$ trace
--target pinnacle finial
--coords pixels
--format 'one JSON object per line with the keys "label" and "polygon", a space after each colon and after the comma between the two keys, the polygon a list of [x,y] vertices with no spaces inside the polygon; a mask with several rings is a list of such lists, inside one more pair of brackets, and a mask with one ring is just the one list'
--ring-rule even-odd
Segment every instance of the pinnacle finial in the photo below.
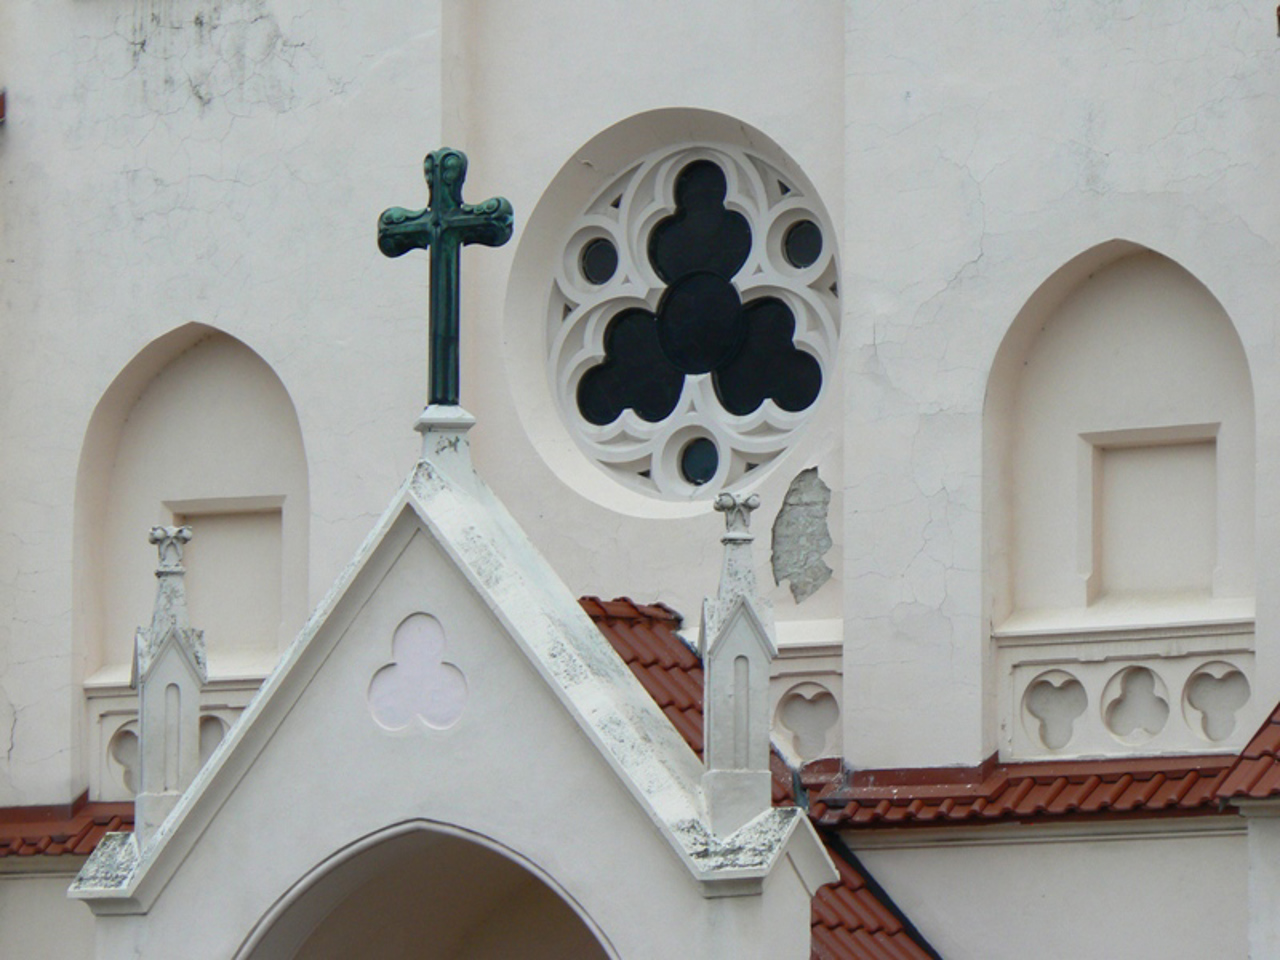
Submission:
{"label": "pinnacle finial", "polygon": [[769,688],[771,663],[776,653],[772,623],[772,612],[766,599],[758,595],[752,554],[751,513],[760,506],[760,497],[724,492],[715,497],[714,508],[725,515],[723,563],[717,595],[703,602],[701,641],[705,675],[704,702],[704,737],[706,769],[702,779],[704,806],[708,824],[715,835],[726,838],[770,808],[769,737]]}
{"label": "pinnacle finial", "polygon": [[158,558],[157,575],[172,573],[185,573],[182,565],[183,555],[183,546],[192,539],[192,530],[190,526],[162,526],[158,525],[151,528],[148,539],[150,543],[157,546]]}
{"label": "pinnacle finial", "polygon": [[722,539],[722,543],[739,542],[750,542],[754,539],[749,530],[751,513],[760,506],[759,495],[753,494],[745,497],[729,492],[721,492],[714,501],[714,509],[725,514],[726,533]]}

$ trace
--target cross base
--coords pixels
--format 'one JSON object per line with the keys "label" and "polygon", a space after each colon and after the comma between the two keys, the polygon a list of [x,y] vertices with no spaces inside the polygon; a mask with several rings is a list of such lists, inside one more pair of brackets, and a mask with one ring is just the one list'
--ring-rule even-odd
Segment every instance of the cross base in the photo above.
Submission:
{"label": "cross base", "polygon": [[473,471],[470,455],[469,431],[477,419],[459,405],[429,404],[416,420],[414,427],[423,437],[422,459],[456,476],[469,476]]}

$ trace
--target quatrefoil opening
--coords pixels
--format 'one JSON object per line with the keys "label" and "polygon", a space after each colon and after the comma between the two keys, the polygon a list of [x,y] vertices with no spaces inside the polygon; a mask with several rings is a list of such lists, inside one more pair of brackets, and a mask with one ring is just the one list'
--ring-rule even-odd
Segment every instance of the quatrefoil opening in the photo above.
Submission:
{"label": "quatrefoil opening", "polygon": [[376,671],[371,679],[368,692],[369,707],[375,721],[388,731],[402,731],[416,720],[434,730],[447,729],[459,720],[467,698],[467,684],[461,671],[454,665],[443,660],[446,639],[443,628],[436,618],[424,613],[416,613],[406,618],[396,629],[392,639],[393,660]]}
{"label": "quatrefoil opening", "polygon": [[613,422],[628,408],[648,422],[661,422],[675,409],[686,377],[711,374],[717,399],[726,411],[737,416],[751,415],[769,398],[787,412],[800,412],[816,402],[823,378],[818,360],[794,345],[796,322],[791,308],[777,297],[762,297],[744,304],[733,280],[751,255],[751,227],[744,215],[726,207],[727,183],[722,169],[709,160],[694,160],[681,171],[675,183],[676,212],[658,222],[651,231],[647,252],[653,270],[667,285],[654,312],[631,307],[612,319],[605,331],[605,359],[584,374],[576,392],[579,410],[587,421],[600,427]]}

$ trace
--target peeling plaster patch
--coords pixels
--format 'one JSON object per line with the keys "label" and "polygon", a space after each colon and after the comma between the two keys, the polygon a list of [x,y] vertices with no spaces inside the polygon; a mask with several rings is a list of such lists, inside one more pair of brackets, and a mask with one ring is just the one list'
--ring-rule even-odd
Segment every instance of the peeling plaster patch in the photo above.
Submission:
{"label": "peeling plaster patch", "polygon": [[811,467],[798,474],[789,487],[772,529],[772,567],[775,585],[787,579],[794,600],[798,605],[818,590],[833,574],[822,558],[833,546],[827,520],[832,490],[819,478],[817,467]]}

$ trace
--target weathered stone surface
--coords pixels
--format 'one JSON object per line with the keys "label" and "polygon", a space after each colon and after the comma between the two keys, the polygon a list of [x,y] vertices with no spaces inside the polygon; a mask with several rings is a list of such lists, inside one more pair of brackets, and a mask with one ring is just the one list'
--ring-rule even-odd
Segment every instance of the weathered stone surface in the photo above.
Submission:
{"label": "weathered stone surface", "polygon": [[117,832],[107,834],[101,841],[72,884],[70,890],[75,893],[108,892],[123,889],[130,881],[140,858],[140,851],[136,834]]}

